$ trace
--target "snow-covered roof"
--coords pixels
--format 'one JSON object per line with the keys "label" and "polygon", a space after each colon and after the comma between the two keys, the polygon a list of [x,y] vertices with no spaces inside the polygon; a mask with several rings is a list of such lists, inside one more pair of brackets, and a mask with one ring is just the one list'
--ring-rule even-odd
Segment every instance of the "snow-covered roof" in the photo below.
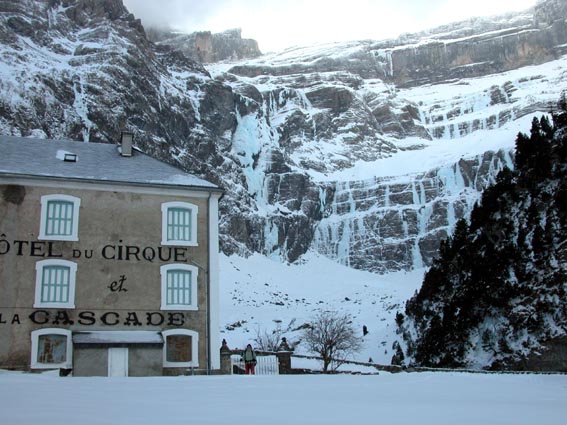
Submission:
{"label": "snow-covered roof", "polygon": [[[219,190],[218,186],[151,157],[134,148],[132,157],[121,156],[116,145],[101,143],[90,143],[58,140],[36,139],[8,136],[0,136],[0,175],[4,174],[29,177],[41,177],[85,181],[95,181],[99,183],[115,183],[156,186],[169,186],[193,188],[201,188],[214,191]],[[70,160],[74,154],[75,161]]]}
{"label": "snow-covered roof", "polygon": [[163,343],[163,337],[159,331],[81,331],[73,333],[73,343],[80,344],[159,344]]}

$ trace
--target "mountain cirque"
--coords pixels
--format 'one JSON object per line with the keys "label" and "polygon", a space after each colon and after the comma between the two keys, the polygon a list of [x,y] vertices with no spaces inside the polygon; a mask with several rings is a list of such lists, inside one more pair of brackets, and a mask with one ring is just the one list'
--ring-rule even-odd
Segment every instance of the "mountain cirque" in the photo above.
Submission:
{"label": "mountain cirque", "polygon": [[152,43],[139,21],[125,9],[120,0],[27,0],[19,2],[0,1],[0,133],[114,143],[121,129],[134,130],[137,144],[150,154],[223,186],[227,192],[221,203],[221,248],[226,254],[258,252],[292,262],[311,249],[354,267],[383,272],[430,264],[440,238],[450,232],[455,221],[469,213],[480,192],[509,160],[515,134],[534,113],[547,112],[565,85],[566,8],[564,2],[551,0],[539,4],[531,11],[488,19],[475,19],[416,34],[407,34],[395,40],[340,43],[288,50],[255,58],[257,45],[240,39],[239,31],[224,33],[222,47],[207,42],[206,61],[223,57],[249,57],[237,63],[211,63],[203,65],[186,56],[195,39],[187,36],[190,47],[166,37]]}

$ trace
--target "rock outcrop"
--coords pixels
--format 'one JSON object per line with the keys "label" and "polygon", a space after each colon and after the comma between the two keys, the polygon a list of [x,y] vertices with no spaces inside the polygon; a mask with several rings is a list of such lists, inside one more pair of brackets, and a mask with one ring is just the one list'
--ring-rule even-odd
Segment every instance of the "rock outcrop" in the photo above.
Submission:
{"label": "rock outcrop", "polygon": [[364,79],[377,78],[393,84],[400,88],[436,83],[454,79],[470,78],[499,73],[529,65],[538,64],[559,58],[567,52],[567,31],[565,20],[567,13],[564,2],[553,0],[540,3],[531,10],[524,13],[508,14],[491,18],[476,18],[413,34],[405,34],[396,39],[384,41],[367,41],[352,43],[344,46],[344,52],[338,55],[328,49],[321,49],[301,62],[291,63],[280,63],[270,67],[264,62],[243,64],[231,68],[232,73],[247,77],[256,77],[260,75],[282,76],[286,75],[336,71],[350,72]]}
{"label": "rock outcrop", "polygon": [[149,39],[155,42],[159,45],[164,45],[180,51],[193,60],[203,63],[210,63],[228,60],[238,60],[255,58],[261,55],[257,41],[250,39],[243,39],[241,35],[241,29],[233,29],[214,34],[209,31],[198,32],[187,34],[169,30],[164,30],[156,28],[149,28],[148,33]]}
{"label": "rock outcrop", "polygon": [[451,234],[457,220],[467,216],[484,189],[494,182],[496,174],[506,166],[511,168],[512,160],[508,152],[502,151],[495,153],[488,153],[418,175],[394,179],[376,179],[369,181],[340,182],[324,187],[323,206],[324,216],[317,226],[313,245],[317,251],[350,267],[384,273],[390,271],[407,269],[408,265],[419,267],[430,264],[437,254],[438,242]]}
{"label": "rock outcrop", "polygon": [[[464,27],[451,29],[451,34],[431,34],[427,44],[420,41],[416,44],[397,46],[391,49],[382,49],[378,46],[372,48],[377,56],[383,58],[386,52],[386,60],[380,61],[386,73],[399,87],[406,87],[434,83],[451,79],[470,78],[519,68],[524,66],[543,63],[558,58],[566,53],[567,32],[564,19],[557,19],[560,15],[556,15],[554,21],[540,13],[529,16],[519,16],[517,20],[507,21],[498,25],[489,25],[481,19],[465,23]],[[546,9],[540,4],[539,11]],[[474,30],[466,27],[469,23]]]}

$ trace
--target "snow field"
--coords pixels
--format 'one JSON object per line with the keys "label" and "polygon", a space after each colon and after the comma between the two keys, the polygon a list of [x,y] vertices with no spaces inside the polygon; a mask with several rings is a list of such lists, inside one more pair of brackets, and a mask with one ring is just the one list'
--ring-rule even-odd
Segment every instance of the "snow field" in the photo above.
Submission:
{"label": "snow field", "polygon": [[85,425],[139,425],[163,423],[167,425],[245,423],[249,425],[280,424],[338,425],[371,423],[437,425],[480,425],[554,425],[562,423],[567,415],[567,375],[515,375],[436,373],[407,373],[366,376],[348,375],[245,376],[203,376],[168,378],[62,378],[53,373],[34,374],[0,371],[0,409],[3,423],[12,425],[78,423]]}
{"label": "snow field", "polygon": [[[221,335],[232,349],[243,348],[249,343],[253,343],[258,333],[275,330],[279,323],[282,329],[293,328],[283,334],[291,344],[301,339],[301,330],[294,330],[309,320],[316,311],[332,310],[350,314],[353,319],[353,327],[363,341],[363,348],[351,360],[366,362],[371,358],[375,363],[390,364],[393,353],[391,348],[394,341],[401,338],[396,334],[395,315],[397,311],[403,311],[405,303],[421,285],[425,269],[408,272],[391,273],[383,276],[346,267],[320,255],[307,254],[301,263],[288,265],[257,254],[248,258],[220,255],[220,313]],[[308,354],[300,343],[295,350],[297,354]],[[303,367],[297,364],[298,359],[292,357],[292,367]],[[370,332],[363,337],[362,328],[365,324]]]}

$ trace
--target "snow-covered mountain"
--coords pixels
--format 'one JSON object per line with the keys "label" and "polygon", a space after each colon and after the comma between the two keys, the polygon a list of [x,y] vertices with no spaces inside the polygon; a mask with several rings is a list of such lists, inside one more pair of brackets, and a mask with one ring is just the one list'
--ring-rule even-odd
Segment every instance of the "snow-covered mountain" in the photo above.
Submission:
{"label": "snow-covered mountain", "polygon": [[[510,165],[516,132],[528,130],[532,117],[548,111],[567,85],[567,7],[564,0],[548,0],[525,12],[452,24],[423,33],[402,35],[396,40],[348,42],[296,48],[235,63],[199,63],[187,57],[179,37],[174,43],[150,41],[142,24],[117,0],[0,0],[0,133],[5,134],[114,143],[123,129],[134,131],[136,143],[148,153],[216,183],[227,189],[221,204],[221,248],[225,255],[258,253],[278,262],[302,263],[317,254],[348,267],[381,273],[412,271],[430,265],[441,239],[451,232],[457,219],[467,216],[483,190],[504,165]],[[376,313],[380,318],[389,323],[391,314]],[[236,296],[233,306],[245,308]],[[271,296],[257,298],[266,303]]]}
{"label": "snow-covered mountain", "polygon": [[246,227],[248,234],[238,234],[236,246],[226,242],[224,251],[241,253],[244,248],[293,261],[311,249],[352,267],[384,273],[428,265],[435,254],[439,239],[448,235],[456,219],[467,216],[478,195],[505,164],[511,165],[509,150],[518,131],[528,126],[534,113],[548,111],[565,84],[565,61],[562,57],[566,23],[542,18],[547,7],[565,13],[562,2],[548,2],[527,13],[482,20],[473,20],[385,42],[363,41],[294,48],[237,64],[219,64],[207,66],[211,74],[245,99],[250,110],[247,116],[239,116],[232,147],[245,173],[243,191],[253,198],[252,208],[235,214],[225,228],[230,235]]}
{"label": "snow-covered mountain", "polygon": [[140,22],[127,11],[120,0],[25,0],[18,2],[0,1],[1,110],[0,131],[5,134],[112,142],[124,127],[135,132],[137,143],[147,152],[220,184],[228,190],[221,207],[222,251],[244,255],[256,252],[294,262],[311,249],[352,267],[381,272],[405,270],[431,263],[440,238],[447,235],[456,219],[467,215],[483,187],[510,158],[511,135],[522,129],[532,113],[546,111],[564,85],[566,60],[561,56],[567,39],[564,2],[550,0],[525,13],[464,22],[383,42],[365,41],[296,48],[238,63],[202,65],[186,57],[177,37],[171,47],[165,38],[157,45],[149,41]]}

